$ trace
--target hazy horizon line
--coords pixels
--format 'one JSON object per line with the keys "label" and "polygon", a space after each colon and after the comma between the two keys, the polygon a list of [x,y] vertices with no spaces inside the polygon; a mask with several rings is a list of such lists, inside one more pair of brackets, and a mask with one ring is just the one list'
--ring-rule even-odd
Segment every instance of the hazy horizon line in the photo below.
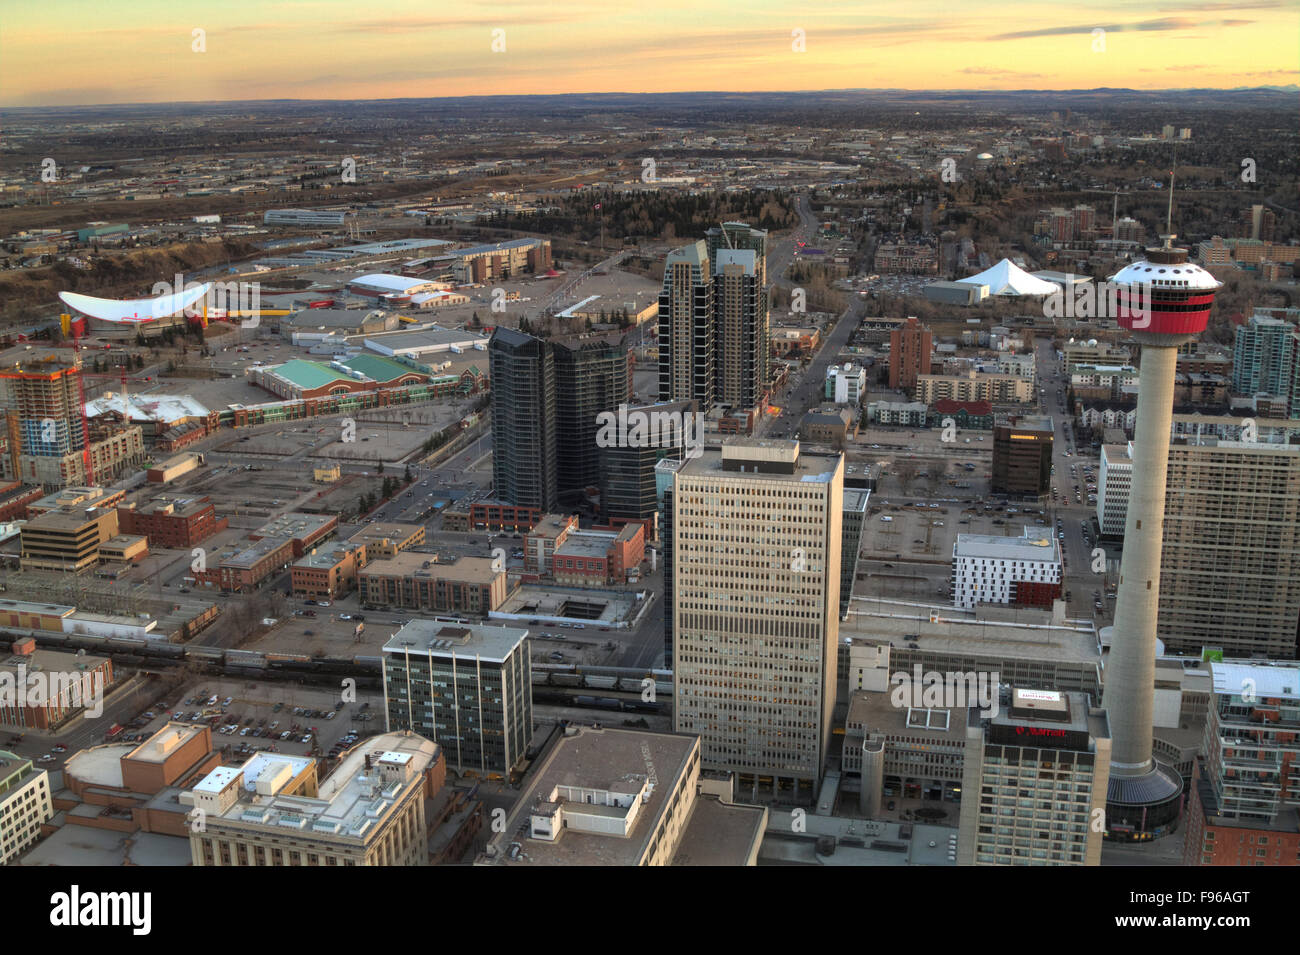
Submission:
{"label": "hazy horizon line", "polygon": [[614,96],[653,97],[693,95],[736,95],[759,96],[766,95],[868,93],[949,94],[954,93],[977,94],[1053,94],[1106,92],[1129,93],[1255,92],[1262,91],[1281,93],[1300,92],[1299,84],[1265,85],[1256,86],[1096,87],[1028,87],[1009,89],[948,87],[944,88],[876,87],[821,88],[760,90],[722,89],[639,91],[616,90],[552,93],[492,93],[443,96],[379,97],[372,98],[282,97],[251,99],[145,101],[110,103],[23,105],[0,103],[0,109],[29,111],[71,109],[240,104],[281,103],[383,103],[431,101]]}

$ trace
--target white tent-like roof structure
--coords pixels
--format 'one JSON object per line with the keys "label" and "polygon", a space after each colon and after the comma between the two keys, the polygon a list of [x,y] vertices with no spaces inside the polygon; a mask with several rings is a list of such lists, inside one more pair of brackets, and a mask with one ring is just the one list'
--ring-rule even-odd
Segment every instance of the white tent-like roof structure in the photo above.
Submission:
{"label": "white tent-like roof structure", "polygon": [[90,317],[111,323],[141,323],[165,318],[180,312],[202,299],[212,286],[209,282],[177,292],[150,299],[119,300],[105,299],[72,292],[59,292],[59,298],[69,307]]}
{"label": "white tent-like roof structure", "polygon": [[983,285],[988,287],[990,295],[1005,296],[1045,296],[1058,292],[1061,288],[1053,283],[1035,277],[1004,258],[994,266],[976,275],[956,281],[962,284]]}

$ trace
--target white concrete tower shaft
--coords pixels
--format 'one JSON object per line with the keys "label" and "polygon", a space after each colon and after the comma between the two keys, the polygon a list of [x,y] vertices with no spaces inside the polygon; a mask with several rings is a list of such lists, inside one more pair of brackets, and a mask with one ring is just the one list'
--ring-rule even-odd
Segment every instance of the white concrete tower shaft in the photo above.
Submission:
{"label": "white concrete tower shaft", "polygon": [[1153,695],[1163,524],[1167,479],[1167,463],[1172,420],[1177,347],[1143,345],[1133,455],[1133,478],[1127,514],[1114,626],[1102,703],[1109,713],[1112,739],[1111,774],[1141,775],[1152,770]]}

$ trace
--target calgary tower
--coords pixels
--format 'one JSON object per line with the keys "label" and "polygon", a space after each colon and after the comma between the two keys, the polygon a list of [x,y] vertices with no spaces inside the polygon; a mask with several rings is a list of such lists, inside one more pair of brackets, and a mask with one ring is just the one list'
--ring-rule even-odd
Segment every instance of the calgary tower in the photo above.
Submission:
{"label": "calgary tower", "polygon": [[1145,258],[1135,261],[1110,279],[1118,287],[1119,326],[1130,330],[1141,348],[1139,388],[1130,495],[1110,651],[1105,673],[1103,704],[1109,714],[1112,747],[1106,815],[1107,838],[1135,842],[1156,839],[1174,830],[1180,813],[1183,784],[1177,771],[1152,759],[1153,703],[1162,540],[1177,348],[1203,333],[1220,282],[1202,268],[1189,262],[1187,249],[1173,247],[1174,234],[1167,234],[1162,247],[1146,249]]}

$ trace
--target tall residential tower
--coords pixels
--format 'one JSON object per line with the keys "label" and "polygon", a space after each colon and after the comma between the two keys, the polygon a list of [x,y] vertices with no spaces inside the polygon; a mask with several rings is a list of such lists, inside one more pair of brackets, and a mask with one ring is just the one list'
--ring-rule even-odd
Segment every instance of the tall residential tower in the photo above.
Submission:
{"label": "tall residential tower", "polygon": [[769,305],[765,260],[767,232],[731,221],[708,231],[707,238],[674,250],[667,256],[659,306],[659,397],[661,401],[695,401],[704,413],[720,404],[740,411],[755,408],[765,400],[770,348]]}

